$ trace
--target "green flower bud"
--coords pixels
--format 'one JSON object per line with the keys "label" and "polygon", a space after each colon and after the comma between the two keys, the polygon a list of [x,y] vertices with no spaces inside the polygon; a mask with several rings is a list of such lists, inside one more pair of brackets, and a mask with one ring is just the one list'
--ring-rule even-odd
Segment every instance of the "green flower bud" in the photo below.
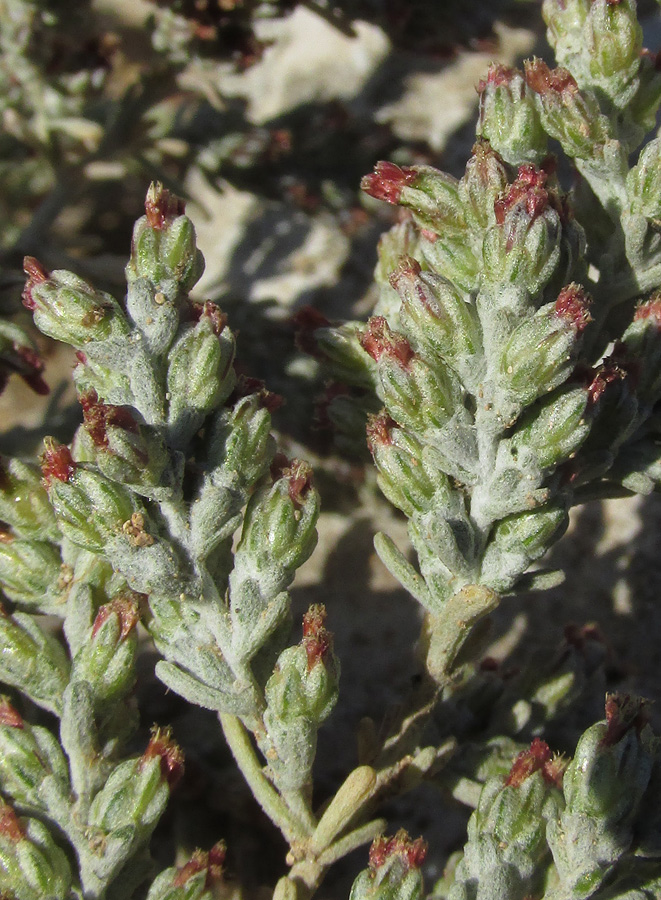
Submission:
{"label": "green flower bud", "polygon": [[495,223],[494,205],[496,200],[508,187],[507,171],[500,156],[488,140],[478,140],[474,146],[472,155],[468,161],[465,174],[460,182],[459,189],[469,225],[473,231],[482,230]]}
{"label": "green flower bud", "polygon": [[60,537],[52,507],[41,480],[41,474],[38,467],[16,459],[0,460],[0,520],[8,523],[19,537],[40,540],[52,540],[57,541]]}
{"label": "green flower bud", "polygon": [[140,278],[148,279],[154,286],[164,287],[174,301],[177,291],[187,292],[199,280],[204,268],[204,258],[197,248],[195,230],[191,221],[184,214],[184,203],[169,192],[159,183],[152,183],[147,194],[145,205],[146,215],[136,223],[133,235],[131,258],[125,271],[129,285]]}
{"label": "green flower bud", "polygon": [[422,875],[420,869],[426,856],[427,846],[422,838],[412,841],[404,830],[400,830],[394,837],[377,837],[372,844],[369,855],[369,868],[362,871],[354,881],[350,895],[350,900],[422,900],[424,895]]}
{"label": "green flower bud", "polygon": [[566,807],[555,827],[550,828],[548,837],[557,869],[564,886],[579,896],[590,896],[613,870],[619,859],[631,847],[635,817],[650,778],[655,749],[642,702],[625,696],[608,695],[606,705],[606,721],[591,726],[579,740],[574,758],[566,771],[563,785]]}
{"label": "green flower bud", "polygon": [[504,389],[521,409],[563,383],[575,367],[582,342],[582,334],[591,320],[588,308],[591,300],[579,285],[573,284],[563,289],[555,303],[550,303],[522,322],[514,331],[503,349],[500,364],[500,379]]}
{"label": "green flower bud", "polygon": [[224,402],[234,388],[235,378],[232,366],[234,355],[234,337],[225,325],[225,318],[219,311],[216,304],[208,302],[203,305],[197,325],[184,327],[170,350],[167,386],[169,402],[168,421],[176,436],[176,442],[185,443],[200,426],[205,416]]}
{"label": "green flower bud", "polygon": [[661,139],[657,138],[648,143],[641,151],[637,165],[631,168],[627,177],[627,192],[631,205],[631,212],[640,214],[656,223],[661,219]]}
{"label": "green flower bud", "polygon": [[[333,377],[342,382],[352,385],[369,388],[373,385],[374,375],[374,366],[372,361],[363,353],[360,342],[360,331],[363,323],[348,322],[336,327],[330,327],[330,322],[326,321],[326,325],[315,326],[313,333],[315,344],[321,357],[327,359],[332,366]],[[295,319],[300,324],[300,315]]]}
{"label": "green flower bud", "polygon": [[426,358],[448,363],[463,374],[463,370],[474,370],[473,358],[481,348],[480,327],[475,308],[444,278],[429,272],[422,272],[418,263],[410,258],[403,258],[390,277],[391,283],[401,297],[400,321],[404,330],[413,343]]}
{"label": "green flower bud", "polygon": [[179,868],[172,867],[159,874],[153,881],[146,900],[214,900],[223,881],[223,867],[227,848],[221,840],[207,852],[196,850],[189,861]]}
{"label": "green flower bud", "polygon": [[477,808],[469,820],[468,838],[463,857],[456,867],[454,884],[447,896],[453,900],[468,896],[506,897],[510,900],[519,900],[538,895],[543,887],[546,868],[551,861],[546,839],[547,822],[554,820],[562,803],[560,787],[562,780],[563,763],[553,756],[544,742],[536,738],[528,749],[519,754],[504,782],[500,777],[491,778],[483,788]]}
{"label": "green flower bud", "polygon": [[480,581],[498,591],[509,590],[528,568],[531,562],[541,557],[564,532],[568,524],[568,515],[566,509],[560,506],[547,505],[530,512],[525,512],[510,516],[500,521],[494,530],[483,557]]}
{"label": "green flower bud", "polygon": [[548,27],[547,32],[548,41],[554,49],[558,61],[564,66],[583,51],[583,30],[590,11],[591,0],[544,0],[542,8],[542,15]]}
{"label": "green flower bud", "polygon": [[135,681],[135,658],[137,646],[136,628],[139,618],[137,596],[129,592],[113,597],[110,603],[100,607],[95,619],[89,638],[75,657],[72,679],[87,681],[92,687],[96,701],[100,704],[113,704],[129,693]]}
{"label": "green flower bud", "polygon": [[263,475],[272,459],[274,451],[274,441],[270,433],[271,419],[269,409],[263,406],[259,393],[252,393],[239,399],[232,409],[216,417],[210,431],[207,454],[208,463],[213,466],[221,466],[224,473],[234,473],[246,485],[252,485]]}
{"label": "green flower bud", "polygon": [[31,615],[16,612],[10,617],[0,606],[0,644],[2,651],[0,658],[0,682],[19,688],[40,706],[56,714],[60,711],[63,692],[69,681],[69,664],[66,654],[57,639],[40,628]]}
{"label": "green flower bud", "polygon": [[57,739],[45,728],[28,724],[4,697],[0,697],[0,778],[5,794],[22,807],[37,811],[46,809],[39,792],[45,778],[54,777],[58,780],[65,795],[70,791],[68,767]]}
{"label": "green flower bud", "polygon": [[610,127],[607,119],[601,113],[594,95],[589,92],[581,92],[575,79],[568,70],[561,68],[551,70],[541,59],[534,59],[525,63],[525,75],[528,86],[536,94],[543,125],[549,135],[559,141],[567,155],[573,158],[589,160],[595,156],[597,147],[603,146],[610,137]]}
{"label": "green flower bud", "polygon": [[94,447],[94,460],[103,474],[113,481],[126,485],[137,493],[152,498],[172,490],[170,486],[162,484],[169,460],[168,453],[164,440],[155,430],[139,423],[129,408],[110,405],[100,402],[96,391],[90,390],[80,395],[79,399],[83,412],[85,429]]}
{"label": "green flower bud", "polygon": [[110,295],[97,291],[84,280],[65,270],[60,270],[49,273],[32,257],[25,257],[24,268],[29,277],[23,293],[23,304],[33,312],[36,326],[45,334],[78,348],[83,348],[88,342],[108,340],[128,333],[128,324],[118,304]]}
{"label": "green flower bud", "polygon": [[496,224],[487,231],[483,246],[485,274],[490,282],[510,284],[526,288],[530,294],[537,295],[551,279],[561,259],[561,244],[564,227],[568,221],[568,211],[564,199],[546,186],[548,178],[546,173],[529,165],[519,167],[517,179],[495,203]]}
{"label": "green flower bud", "polygon": [[12,536],[0,532],[0,584],[5,595],[16,604],[33,612],[52,613],[64,616],[66,608],[66,599],[59,585],[62,561],[58,549],[50,543],[39,541],[16,540]]}
{"label": "green flower bud", "polygon": [[407,339],[392,331],[383,317],[373,316],[369,321],[361,337],[362,348],[377,362],[381,388],[379,394],[391,416],[400,424],[414,431],[423,431],[430,428],[439,428],[450,420],[461,403],[461,388],[457,378],[449,368],[439,364],[433,369],[414,353]]}
{"label": "green flower bud", "polygon": [[648,408],[652,408],[661,396],[661,292],[657,292],[646,301],[640,304],[636,310],[633,321],[624,333],[621,343],[617,348],[617,355],[633,366],[635,375],[635,393],[640,404]]}
{"label": "green flower bud", "polygon": [[9,898],[19,898],[23,900],[43,900],[47,897],[56,900],[67,900],[70,895],[72,876],[66,855],[55,843],[47,828],[36,819],[18,818],[12,807],[0,803],[0,894]]}
{"label": "green flower bud", "polygon": [[440,234],[450,229],[462,231],[465,227],[463,208],[460,200],[457,180],[446,174],[430,166],[400,167],[392,163],[383,161],[376,164],[374,172],[364,177],[361,182],[361,189],[371,196],[384,201],[411,209],[415,221],[422,227]]}
{"label": "green flower bud", "polygon": [[368,417],[367,434],[368,445],[379,471],[378,478],[379,487],[387,498],[409,517],[416,511],[423,512],[429,508],[437,491],[448,492],[450,488],[447,476],[438,468],[428,464],[424,448],[416,436],[398,427],[386,412]]}
{"label": "green flower bud", "polygon": [[143,755],[137,759],[123,761],[112,771],[103,788],[95,797],[91,805],[88,819],[92,841],[96,829],[110,835],[131,824],[135,829],[134,848],[148,839],[164,810],[172,790],[183,774],[183,753],[171,738],[169,730],[154,727],[150,741]]}
{"label": "green flower bud", "polygon": [[524,418],[511,439],[511,452],[515,458],[522,452],[531,452],[535,457],[540,469],[551,469],[572,457],[587,438],[591,426],[586,419],[589,397],[588,391],[582,387],[571,387],[553,395]]}
{"label": "green flower bud", "polygon": [[522,73],[518,70],[498,64],[491,64],[486,80],[480,80],[478,87],[480,102],[477,135],[488,140],[496,152],[507,162],[514,166],[529,163],[539,164],[547,153],[547,139],[540,122],[533,95],[527,86]]}
{"label": "green flower bud", "polygon": [[74,463],[69,449],[49,438],[44,441],[46,447],[42,460],[42,468],[50,499],[56,514],[58,525],[63,534],[75,544],[93,552],[102,553],[109,539],[117,536],[136,511],[134,500],[130,492],[118,483],[112,481],[93,469]]}
{"label": "green flower bud", "polygon": [[290,462],[277,456],[275,461],[277,480],[268,488],[264,488],[253,495],[247,507],[239,549],[257,560],[263,560],[265,566],[278,565],[291,574],[307,559],[316,545],[317,535],[315,527],[319,510],[319,497],[312,485],[312,473],[308,463],[295,459]]}
{"label": "green flower bud", "polygon": [[420,254],[428,269],[440,273],[462,291],[470,293],[478,289],[481,268],[479,258],[474,251],[473,242],[469,240],[467,234],[463,232],[444,231],[439,235],[432,231],[422,230],[419,242]]}

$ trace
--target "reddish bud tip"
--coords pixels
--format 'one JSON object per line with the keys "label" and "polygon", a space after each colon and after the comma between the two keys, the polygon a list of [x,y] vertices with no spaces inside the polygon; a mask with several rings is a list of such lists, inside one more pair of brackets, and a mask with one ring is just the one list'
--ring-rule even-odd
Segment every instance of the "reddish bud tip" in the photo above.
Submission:
{"label": "reddish bud tip", "polygon": [[403,188],[414,183],[417,177],[417,171],[410,167],[401,167],[389,162],[381,161],[376,164],[374,172],[362,178],[360,187],[367,194],[377,199],[393,204],[399,203]]}
{"label": "reddish bud tip", "polygon": [[477,91],[481,94],[490,86],[498,87],[505,85],[510,85],[514,77],[519,74],[517,69],[500,64],[491,64],[488,70],[486,79],[482,79],[478,82]]}
{"label": "reddish bud tip", "polygon": [[382,356],[394,361],[406,369],[414,354],[412,348],[405,337],[391,330],[385,318],[380,316],[373,316],[368,321],[366,330],[358,337],[362,347],[377,363]]}
{"label": "reddish bud tip", "polygon": [[11,704],[8,698],[3,695],[0,699],[0,726],[5,726],[19,729],[23,729],[24,725],[24,722],[20,714]]}
{"label": "reddish bud tip", "polygon": [[606,699],[605,708],[607,731],[600,743],[601,747],[609,747],[617,744],[632,727],[639,733],[648,722],[649,718],[646,701],[642,698],[621,694],[608,694]]}
{"label": "reddish bud tip", "polygon": [[222,841],[213,846],[207,853],[197,849],[192,855],[191,860],[178,870],[173,882],[173,887],[183,887],[194,876],[203,871],[207,871],[204,888],[209,890],[222,879],[222,874],[226,853],[226,845]]}
{"label": "reddish bud tip", "polygon": [[577,82],[568,70],[561,67],[551,70],[543,60],[536,58],[525,62],[525,76],[528,86],[537,93],[543,95],[555,94],[560,95],[567,93],[575,94],[578,90]]}
{"label": "reddish bud tip", "polygon": [[560,758],[554,757],[548,745],[539,738],[535,738],[532,742],[529,749],[522,751],[517,757],[505,782],[506,786],[518,787],[528,778],[540,770],[545,781],[550,784],[561,785],[564,768],[564,764]]}
{"label": "reddish bud tip", "polygon": [[555,303],[555,314],[572,325],[578,334],[581,334],[592,320],[589,310],[592,299],[579,284],[572,283],[562,289]]}
{"label": "reddish bud tip", "polygon": [[227,316],[215,302],[209,301],[199,302],[193,301],[189,301],[188,307],[191,321],[199,321],[204,318],[210,322],[213,331],[216,336],[220,335],[227,324]]}
{"label": "reddish bud tip", "polygon": [[651,324],[655,325],[658,330],[661,330],[661,293],[655,293],[652,297],[638,306],[634,314],[634,321],[643,320],[651,320]]}
{"label": "reddish bud tip", "polygon": [[331,323],[324,314],[310,305],[306,305],[293,314],[290,320],[295,330],[294,340],[297,348],[302,352],[317,358],[321,355],[313,333],[318,329],[330,327]]}
{"label": "reddish bud tip", "polygon": [[392,444],[392,428],[396,426],[396,423],[384,409],[380,413],[368,415],[367,425],[366,425],[367,441],[370,452],[374,455],[378,446],[388,446]]}
{"label": "reddish bud tip", "polygon": [[35,285],[45,282],[49,279],[50,274],[35,257],[27,256],[24,259],[24,272],[29,276],[22,294],[22,302],[24,306],[30,310],[36,309],[36,302],[32,295],[32,290]]}
{"label": "reddish bud tip", "polygon": [[303,460],[295,459],[289,460],[283,453],[277,453],[270,468],[274,481],[283,478],[288,478],[288,491],[290,499],[296,508],[300,508],[303,504],[306,496],[312,486],[312,470],[309,464]]}
{"label": "reddish bud tip", "polygon": [[0,836],[7,838],[12,843],[17,844],[25,839],[25,831],[16,814],[13,808],[5,804],[0,804]]}
{"label": "reddish bud tip", "polygon": [[427,851],[427,844],[422,837],[412,841],[405,830],[401,829],[392,837],[380,836],[373,841],[369,853],[369,867],[374,872],[394,856],[398,856],[408,870],[420,868],[424,861]]}
{"label": "reddish bud tip", "polygon": [[495,218],[498,224],[503,225],[507,214],[515,207],[524,209],[532,222],[546,210],[551,204],[550,192],[546,189],[547,174],[533,165],[527,164],[520,167],[516,179],[494,203]]}
{"label": "reddish bud tip", "polygon": [[595,405],[608,389],[609,385],[624,381],[627,377],[627,372],[624,367],[611,358],[605,360],[600,366],[590,371],[592,378],[587,387],[588,397],[588,401],[591,405]]}
{"label": "reddish bud tip", "polygon": [[116,616],[120,626],[120,641],[125,639],[137,625],[139,620],[139,609],[138,604],[131,594],[127,593],[113,598],[110,603],[100,607],[95,619],[92,630],[92,637],[95,637],[102,626],[109,618]]}
{"label": "reddish bud tip", "polygon": [[143,764],[153,759],[160,758],[161,775],[172,790],[184,774],[184,757],[181,748],[171,739],[171,729],[153,726],[150,741],[141,759]]}
{"label": "reddish bud tip", "polygon": [[146,216],[150,226],[157,230],[162,230],[171,224],[174,219],[184,214],[185,210],[185,205],[184,201],[173,195],[159,182],[153,182],[148,191],[145,202],[145,208]]}
{"label": "reddish bud tip", "polygon": [[45,449],[41,459],[42,474],[47,488],[53,479],[65,482],[69,482],[75,471],[77,466],[72,457],[69,448],[65,445],[60,444],[52,438],[46,438],[44,441]]}
{"label": "reddish bud tip", "polygon": [[253,395],[257,395],[257,399],[260,407],[266,409],[269,413],[273,413],[283,405],[284,399],[282,396],[267,389],[263,380],[250,376],[239,373],[235,386],[226,403],[227,406],[231,407],[241,398]]}
{"label": "reddish bud tip", "polygon": [[117,427],[134,434],[138,432],[138,424],[128,408],[104,404],[100,401],[96,392],[92,389],[80,395],[79,400],[82,408],[85,427],[92,441],[96,447],[108,449],[109,443],[107,431],[108,427]]}
{"label": "reddish bud tip", "polygon": [[303,618],[303,643],[306,651],[308,672],[312,670],[317,663],[325,660],[332,649],[333,641],[332,634],[324,626],[327,615],[324,604],[315,604],[310,606]]}

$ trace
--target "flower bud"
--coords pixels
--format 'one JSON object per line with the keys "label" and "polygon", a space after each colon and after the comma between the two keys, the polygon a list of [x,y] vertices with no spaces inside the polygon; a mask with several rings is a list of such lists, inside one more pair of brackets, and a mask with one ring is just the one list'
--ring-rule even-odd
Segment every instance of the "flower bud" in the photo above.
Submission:
{"label": "flower bud", "polygon": [[84,280],[65,270],[57,270],[49,274],[33,257],[26,257],[24,263],[25,272],[29,276],[22,296],[24,305],[33,312],[35,323],[39,330],[51,337],[79,348],[92,341],[101,341],[128,334],[128,324],[118,304],[110,295],[97,291]]}
{"label": "flower bud", "polygon": [[368,445],[378,469],[378,484],[385,496],[408,516],[428,509],[437,490],[447,493],[450,489],[447,477],[440,469],[426,464],[423,446],[414,435],[398,427],[386,412],[368,417],[367,432]]}
{"label": "flower bud", "polygon": [[39,792],[46,777],[54,777],[59,780],[64,793],[70,792],[68,766],[58,742],[48,729],[26,723],[5,697],[0,697],[0,774],[4,793],[23,808],[42,811],[45,807]]}
{"label": "flower bud", "polygon": [[525,75],[528,86],[537,95],[543,125],[549,135],[559,141],[569,157],[588,160],[595,156],[597,146],[603,146],[610,136],[608,120],[602,115],[595,97],[590,92],[581,92],[575,79],[567,69],[559,68],[552,70],[541,59],[534,59],[525,63]]}
{"label": "flower bud", "polygon": [[317,542],[316,524],[319,508],[319,497],[312,485],[312,470],[306,462],[294,459],[290,462],[276,457],[276,479],[270,487],[256,492],[251,499],[246,511],[239,549],[268,565],[278,565],[291,574],[309,557]]}
{"label": "flower bud", "polygon": [[220,841],[207,852],[195,850],[189,861],[179,868],[172,867],[159,874],[153,881],[146,900],[213,900],[223,880],[223,869],[226,852],[225,842]]}
{"label": "flower bud", "polygon": [[473,147],[472,155],[468,161],[465,174],[460,182],[459,189],[468,222],[473,230],[483,230],[495,223],[494,202],[508,187],[507,171],[502,159],[488,140],[478,140]]}
{"label": "flower bud", "polygon": [[75,544],[96,553],[102,553],[108,540],[117,536],[136,511],[135,503],[130,491],[91,468],[87,468],[74,462],[68,449],[51,438],[46,438],[42,464],[44,479],[60,530]]}
{"label": "flower bud", "polygon": [[401,167],[389,162],[378,162],[372,174],[364,176],[361,182],[361,189],[374,198],[406,207],[412,211],[414,219],[421,227],[430,229],[438,234],[447,230],[463,230],[465,226],[462,204],[459,195],[457,180],[446,174],[430,166]]}
{"label": "flower bud", "polygon": [[235,376],[232,366],[235,348],[233,335],[224,323],[224,319],[217,316],[217,305],[207,302],[204,307],[197,324],[183,328],[170,351],[167,384],[169,400],[168,421],[176,436],[175,442],[183,445],[200,426],[205,416],[224,402],[234,388]]}
{"label": "flower bud", "polygon": [[350,900],[420,900],[424,896],[422,875],[420,869],[426,856],[427,846],[423,839],[411,840],[405,830],[401,830],[393,837],[378,836],[371,845],[369,856],[369,868],[362,871],[354,881],[350,895]]}
{"label": "flower bud", "polygon": [[122,762],[112,771],[103,788],[95,797],[91,805],[88,820],[92,837],[96,828],[108,835],[132,825],[135,829],[134,847],[145,844],[164,810],[171,792],[183,774],[183,755],[181,750],[171,738],[169,730],[154,727],[150,741],[143,755],[138,758]]}
{"label": "flower bud", "polygon": [[483,247],[485,273],[490,282],[511,284],[526,288],[531,295],[537,295],[552,277],[561,257],[562,228],[568,217],[565,203],[554,191],[546,187],[547,177],[546,172],[527,165],[519,168],[517,179],[494,204],[496,224],[487,231]]}
{"label": "flower bud", "polygon": [[656,138],[648,143],[641,151],[637,164],[631,168],[627,177],[627,192],[631,205],[631,211],[642,215],[656,223],[661,217],[661,138]]}
{"label": "flower bud", "polygon": [[58,549],[50,543],[39,541],[17,540],[10,535],[0,535],[0,584],[5,595],[19,606],[33,612],[64,614],[66,600],[58,586],[62,562]]}
{"label": "flower bud", "polygon": [[88,639],[75,658],[72,679],[87,681],[92,687],[95,699],[100,705],[116,703],[130,691],[135,681],[135,659],[137,644],[136,627],[140,618],[136,594],[128,591],[114,597],[109,603],[101,606],[96,616]]}
{"label": "flower bud", "polygon": [[373,361],[366,357],[361,347],[360,338],[362,323],[349,322],[335,327],[320,327],[315,330],[314,335],[320,353],[330,361],[334,378],[345,383],[362,387],[371,387],[373,383],[374,373]]}
{"label": "flower bud", "polygon": [[139,278],[144,278],[155,286],[166,288],[166,294],[172,294],[171,301],[175,300],[178,291],[188,292],[199,279],[204,268],[204,259],[197,247],[194,225],[184,214],[184,203],[173,195],[159,183],[152,183],[147,194],[145,205],[146,215],[136,223],[133,234],[131,257],[126,269],[129,286]]}
{"label": "flower bud", "polygon": [[0,520],[8,523],[19,537],[26,538],[58,541],[59,535],[54,514],[47,493],[42,484],[38,467],[15,459],[4,460],[0,457]]}
{"label": "flower bud", "polygon": [[522,408],[563,383],[575,367],[582,342],[582,334],[591,320],[588,309],[591,299],[579,285],[572,284],[563,289],[555,303],[546,304],[532,316],[524,320],[514,331],[503,349],[500,364],[500,377],[503,387]]}
{"label": "flower bud", "polygon": [[637,369],[635,361],[630,364],[629,360],[614,353],[611,357],[607,358],[587,376],[592,379],[587,388],[590,404],[590,416],[591,420],[590,434],[583,449],[587,452],[606,449],[612,452],[624,443],[637,423],[638,403],[635,391],[635,376]]}
{"label": "flower bud", "polygon": [[538,467],[543,470],[554,468],[575,454],[586,439],[590,430],[590,424],[586,419],[589,397],[588,391],[582,387],[569,387],[554,395],[532,411],[524,418],[511,439],[512,455],[516,457],[521,451],[534,454]]}
{"label": "flower bud", "polygon": [[633,321],[625,331],[621,342],[616,347],[615,352],[618,359],[623,359],[634,375],[636,396],[640,404],[649,409],[661,398],[661,292],[656,292],[650,298],[639,305],[635,312]]}
{"label": "flower bud", "polygon": [[419,264],[411,258],[403,258],[390,277],[390,281],[401,297],[400,321],[407,334],[425,357],[452,364],[456,370],[475,368],[471,358],[479,352],[481,345],[480,327],[474,305],[469,304],[448,280],[430,272],[422,272]]}
{"label": "flower bud", "polygon": [[56,713],[60,711],[62,694],[69,681],[69,662],[61,645],[54,636],[42,630],[31,615],[15,612],[11,617],[0,606],[0,645],[3,649],[0,659],[0,682],[19,688],[41,707]]}
{"label": "flower bud", "polygon": [[216,418],[211,428],[207,453],[207,458],[211,466],[221,466],[225,473],[234,473],[247,485],[254,484],[266,470],[272,459],[274,450],[274,442],[270,433],[271,421],[269,410],[261,405],[259,393],[252,393],[239,399],[231,410]]}
{"label": "flower bud", "polygon": [[165,442],[156,431],[138,422],[130,408],[110,405],[99,401],[96,391],[90,390],[80,395],[79,399],[83,410],[84,425],[95,449],[95,461],[103,474],[112,480],[126,485],[139,494],[149,497],[157,496],[169,460]]}
{"label": "flower bud", "polygon": [[540,122],[533,95],[527,86],[522,73],[518,70],[498,64],[492,64],[489,68],[486,80],[481,80],[478,85],[479,105],[478,136],[485,138],[502,158],[513,166],[525,163],[539,163],[547,153],[547,139]]}
{"label": "flower bud", "polygon": [[461,386],[455,374],[447,367],[440,363],[432,368],[418,356],[414,352],[406,338],[391,331],[384,317],[372,316],[360,338],[363,348],[377,363],[381,387],[379,394],[391,416],[400,424],[414,431],[423,431],[430,428],[439,428],[450,420],[461,403]]}
{"label": "flower bud", "polygon": [[636,815],[651,775],[655,747],[642,702],[625,696],[609,695],[606,702],[606,721],[590,726],[579,740],[574,757],[565,774],[563,785],[566,806],[555,827],[550,828],[548,837],[558,872],[567,889],[584,896],[591,894],[606,880],[620,859],[631,847]]}
{"label": "flower bud", "polygon": [[22,817],[19,819],[13,809],[0,801],[0,895],[23,900],[42,900],[46,897],[70,897],[72,878],[70,867],[65,854],[56,844],[46,826],[36,819]]}

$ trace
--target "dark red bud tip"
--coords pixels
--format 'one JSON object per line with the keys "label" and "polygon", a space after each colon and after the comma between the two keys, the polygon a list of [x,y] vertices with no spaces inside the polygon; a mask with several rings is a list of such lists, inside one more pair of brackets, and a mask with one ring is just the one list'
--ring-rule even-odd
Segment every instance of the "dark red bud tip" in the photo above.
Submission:
{"label": "dark red bud tip", "polygon": [[574,282],[562,289],[555,303],[555,311],[556,315],[569,323],[575,330],[580,335],[592,320],[589,310],[592,300],[589,294],[579,285]]}
{"label": "dark red bud tip", "polygon": [[609,385],[624,381],[627,377],[627,371],[619,364],[612,359],[606,359],[602,364],[595,369],[591,370],[592,380],[587,384],[588,401],[591,405],[595,405],[608,389]]}
{"label": "dark red bud tip", "polygon": [[40,284],[46,281],[50,278],[50,274],[35,257],[27,256],[24,259],[24,272],[29,276],[22,294],[22,302],[25,307],[32,311],[36,308],[36,302],[32,295],[32,290],[36,284]]}
{"label": "dark red bud tip", "polygon": [[108,449],[109,441],[107,431],[108,427],[117,427],[134,434],[138,432],[138,424],[128,408],[104,404],[100,401],[96,392],[92,389],[81,394],[78,398],[82,408],[85,427],[94,445],[99,448]]}
{"label": "dark red bud tip", "polygon": [[312,485],[312,470],[309,464],[303,460],[295,459],[290,460],[282,453],[277,453],[274,458],[270,470],[274,481],[284,478],[288,479],[288,491],[290,499],[298,509],[302,506],[306,496]]}
{"label": "dark red bud tip", "polygon": [[358,337],[362,347],[377,363],[382,356],[394,361],[406,369],[414,354],[409,342],[401,335],[392,331],[384,317],[378,316],[373,316],[368,321],[366,330]]}
{"label": "dark red bud tip", "polygon": [[333,642],[332,634],[324,626],[327,615],[324,604],[315,604],[310,607],[303,617],[303,644],[306,651],[308,672],[312,670],[317,663],[324,661],[332,650]]}
{"label": "dark red bud tip", "polygon": [[421,271],[421,267],[417,260],[409,256],[406,256],[401,259],[396,268],[389,276],[389,281],[392,287],[396,289],[401,280],[411,280],[417,278]]}
{"label": "dark red bud tip", "polygon": [[200,850],[195,850],[189,862],[179,869],[173,881],[173,887],[184,887],[190,879],[199,873],[206,870],[207,874],[204,884],[205,889],[210,889],[222,880],[222,874],[226,853],[226,845],[222,841],[213,846],[207,853]]}
{"label": "dark red bud tip", "polygon": [[75,472],[77,465],[72,458],[71,453],[68,447],[57,442],[52,438],[44,438],[45,449],[41,459],[41,465],[43,477],[47,488],[53,479],[64,482],[69,482]]}
{"label": "dark red bud tip", "polygon": [[306,305],[294,313],[290,320],[294,330],[294,338],[296,346],[300,351],[312,356],[319,357],[320,353],[314,334],[316,330],[329,327],[331,323],[325,315],[311,305]]}
{"label": "dark red bud tip", "polygon": [[481,94],[490,86],[497,87],[510,84],[512,80],[518,73],[517,69],[500,64],[491,64],[488,70],[486,79],[482,79],[478,82],[477,91]]}
{"label": "dark red bud tip", "polygon": [[551,70],[543,60],[536,58],[525,62],[525,76],[527,84],[532,90],[541,95],[548,95],[552,94],[561,95],[567,93],[572,94],[578,91],[577,82],[568,70],[561,67]]}
{"label": "dark red bud tip", "polygon": [[412,841],[405,830],[401,829],[392,837],[381,836],[376,838],[371,845],[369,853],[369,867],[374,872],[394,856],[398,856],[408,870],[420,868],[424,861],[427,851],[427,844],[422,837]]}
{"label": "dark red bud tip", "polygon": [[17,844],[25,839],[25,831],[16,814],[13,808],[5,804],[0,804],[0,837],[6,838],[12,843]]}
{"label": "dark red bud tip", "polygon": [[150,226],[157,230],[163,230],[177,218],[185,213],[185,205],[184,201],[172,194],[159,182],[153,182],[148,190],[145,202],[145,208],[146,216]]}
{"label": "dark red bud tip", "polygon": [[137,602],[130,593],[113,598],[110,603],[106,604],[99,609],[92,628],[92,637],[94,638],[104,623],[113,616],[117,617],[120,627],[120,640],[124,640],[137,625],[139,620],[139,608]]}
{"label": "dark red bud tip", "polygon": [[23,729],[24,725],[24,722],[20,714],[11,704],[8,698],[3,695],[0,699],[0,726],[5,726],[19,729]]}
{"label": "dark red bud tip", "polygon": [[184,757],[181,748],[171,739],[171,729],[154,726],[149,743],[141,759],[143,764],[153,759],[159,758],[162,778],[167,782],[170,789],[174,788],[184,773]]}
{"label": "dark red bud tip", "polygon": [[532,222],[546,210],[551,204],[550,192],[546,189],[547,174],[529,163],[519,168],[517,178],[494,203],[494,210],[497,223],[503,225],[508,212],[516,207],[525,210]]}
{"label": "dark red bud tip", "polygon": [[203,319],[208,320],[215,335],[219,336],[227,324],[227,316],[215,302],[209,301],[199,302],[193,301],[189,301],[189,311],[191,320],[200,322]]}
{"label": "dark red bud tip", "polygon": [[239,373],[235,386],[226,403],[228,407],[233,406],[241,398],[253,395],[257,395],[257,399],[260,407],[266,409],[269,413],[273,413],[283,405],[284,399],[282,396],[267,389],[263,380],[250,376]]}
{"label": "dark red bud tip", "polygon": [[607,731],[600,743],[601,747],[611,747],[620,741],[630,729],[634,728],[638,734],[649,721],[649,716],[645,699],[624,694],[607,694],[605,708]]}
{"label": "dark red bud tip", "polygon": [[370,451],[373,456],[379,446],[388,446],[392,444],[392,428],[396,426],[396,423],[385,410],[377,414],[369,414],[366,427],[367,441]]}
{"label": "dark red bud tip", "polygon": [[559,787],[561,785],[564,768],[564,764],[559,757],[554,757],[548,745],[538,737],[532,741],[529,749],[522,751],[517,757],[505,782],[506,786],[519,787],[522,783],[536,772],[541,772],[544,779],[547,783],[554,784]]}
{"label": "dark red bud tip", "polygon": [[655,293],[652,297],[638,306],[634,314],[634,321],[643,320],[651,320],[651,324],[655,325],[658,330],[661,330],[661,293]]}
{"label": "dark red bud tip", "polygon": [[360,187],[367,194],[377,199],[393,204],[399,203],[403,188],[414,183],[417,177],[417,171],[410,167],[400,167],[390,162],[381,161],[376,164],[374,172],[362,178]]}

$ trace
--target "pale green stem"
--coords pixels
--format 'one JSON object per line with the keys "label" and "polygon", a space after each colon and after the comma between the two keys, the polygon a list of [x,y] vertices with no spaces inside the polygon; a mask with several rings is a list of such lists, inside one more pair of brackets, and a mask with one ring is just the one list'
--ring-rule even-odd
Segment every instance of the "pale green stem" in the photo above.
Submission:
{"label": "pale green stem", "polygon": [[219,719],[226,739],[237,764],[256,799],[269,817],[280,830],[291,845],[304,841],[311,833],[307,822],[301,821],[271,784],[264,774],[262,766],[253,747],[250,736],[238,717],[225,713],[219,713]]}

